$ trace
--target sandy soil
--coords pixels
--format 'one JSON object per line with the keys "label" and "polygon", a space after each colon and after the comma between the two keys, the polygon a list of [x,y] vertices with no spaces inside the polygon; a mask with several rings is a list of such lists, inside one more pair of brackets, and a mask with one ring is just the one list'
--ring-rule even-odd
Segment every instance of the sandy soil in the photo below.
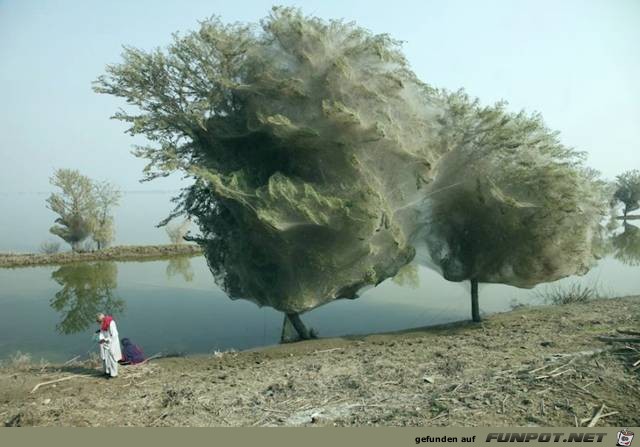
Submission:
{"label": "sandy soil", "polygon": [[100,250],[88,252],[64,252],[52,254],[20,253],[0,253],[0,268],[10,268],[53,264],[58,265],[78,262],[97,261],[156,260],[179,255],[198,255],[202,253],[201,248],[194,244],[168,244],[166,245],[131,246],[115,246]]}
{"label": "sandy soil", "polygon": [[[120,377],[112,380],[102,379],[92,363],[59,366],[23,364],[18,360],[0,369],[0,420],[7,426],[52,425],[83,426],[281,426],[367,426],[478,425],[561,426],[588,425],[600,408],[600,417],[594,421],[596,426],[640,426],[640,335],[640,296],[553,307],[525,308],[490,317],[481,324],[463,323],[387,334],[307,341],[253,351],[221,353],[217,355],[154,359],[147,364],[122,368]],[[599,340],[600,335],[630,338],[629,342]],[[36,384],[68,377],[72,378],[42,387],[31,393]]]}

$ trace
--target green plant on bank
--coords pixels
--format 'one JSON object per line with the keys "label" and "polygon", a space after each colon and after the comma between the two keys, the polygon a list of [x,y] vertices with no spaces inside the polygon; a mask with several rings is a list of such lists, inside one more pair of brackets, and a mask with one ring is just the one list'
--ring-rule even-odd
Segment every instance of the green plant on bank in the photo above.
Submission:
{"label": "green plant on bank", "polygon": [[13,369],[20,370],[26,370],[30,369],[33,365],[33,360],[31,354],[18,351],[10,356],[8,360],[7,360],[2,363]]}

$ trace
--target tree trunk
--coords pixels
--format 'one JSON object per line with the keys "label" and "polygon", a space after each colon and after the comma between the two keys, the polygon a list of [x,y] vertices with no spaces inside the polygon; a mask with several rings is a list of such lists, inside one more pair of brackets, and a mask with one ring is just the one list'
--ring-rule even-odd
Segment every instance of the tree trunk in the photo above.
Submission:
{"label": "tree trunk", "polygon": [[296,331],[286,313],[283,320],[280,343],[285,343],[298,341],[299,337]]}
{"label": "tree trunk", "polygon": [[301,339],[304,340],[310,339],[311,337],[310,333],[300,318],[299,313],[287,313],[287,317],[295,329]]}
{"label": "tree trunk", "polygon": [[471,279],[471,303],[472,317],[472,321],[477,322],[481,321],[479,309],[478,281],[475,279]]}

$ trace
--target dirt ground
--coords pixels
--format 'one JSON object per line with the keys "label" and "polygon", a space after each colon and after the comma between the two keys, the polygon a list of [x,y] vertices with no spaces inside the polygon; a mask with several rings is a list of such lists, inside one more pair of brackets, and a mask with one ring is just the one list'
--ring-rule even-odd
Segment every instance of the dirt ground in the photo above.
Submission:
{"label": "dirt ground", "polygon": [[[116,380],[101,378],[93,363],[78,363],[61,366],[25,364],[15,361],[0,369],[0,420],[7,426],[57,425],[72,426],[421,426],[453,425],[470,426],[640,426],[640,296],[578,304],[522,309],[489,317],[481,324],[464,323],[386,334],[307,341],[253,351],[219,353],[209,356],[155,359],[143,365],[124,367]],[[625,337],[627,341],[605,341],[597,336]],[[31,392],[37,384],[69,377],[56,383],[46,384]]]}

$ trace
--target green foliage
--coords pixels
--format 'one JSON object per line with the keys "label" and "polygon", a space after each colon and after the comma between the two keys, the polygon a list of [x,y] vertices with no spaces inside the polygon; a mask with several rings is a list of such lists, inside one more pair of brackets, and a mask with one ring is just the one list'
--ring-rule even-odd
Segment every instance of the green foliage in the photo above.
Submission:
{"label": "green foliage", "polygon": [[55,221],[58,225],[51,227],[50,232],[58,236],[71,245],[73,251],[82,251],[84,247],[94,245],[86,239],[91,237],[96,244],[98,249],[106,247],[114,238],[114,227],[111,209],[119,203],[120,193],[113,185],[106,182],[96,183],[76,170],[66,169],[57,169],[50,181],[52,185],[60,188],[60,192],[52,193],[47,200],[48,208],[60,216]]}
{"label": "green foliage", "polygon": [[111,314],[121,314],[124,310],[124,300],[114,295],[114,291],[117,287],[117,266],[115,262],[102,262],[88,263],[84,263],[64,265],[52,273],[51,277],[62,287],[51,300],[50,305],[53,309],[61,314],[61,320],[56,327],[57,331],[63,334],[69,334],[84,331],[94,322],[97,313],[104,312]]}
{"label": "green foliage", "polygon": [[616,177],[616,184],[617,188],[614,194],[614,199],[622,203],[625,206],[623,211],[625,218],[629,212],[630,212],[640,208],[640,170],[630,170]]}
{"label": "green foliage", "polygon": [[66,169],[57,169],[49,182],[60,189],[61,193],[52,193],[47,200],[48,208],[60,216],[54,221],[58,224],[50,228],[51,233],[58,236],[71,245],[74,251],[78,250],[81,242],[91,235],[93,228],[94,217],[96,213],[96,205],[93,193],[93,184],[91,180],[76,170]]}

